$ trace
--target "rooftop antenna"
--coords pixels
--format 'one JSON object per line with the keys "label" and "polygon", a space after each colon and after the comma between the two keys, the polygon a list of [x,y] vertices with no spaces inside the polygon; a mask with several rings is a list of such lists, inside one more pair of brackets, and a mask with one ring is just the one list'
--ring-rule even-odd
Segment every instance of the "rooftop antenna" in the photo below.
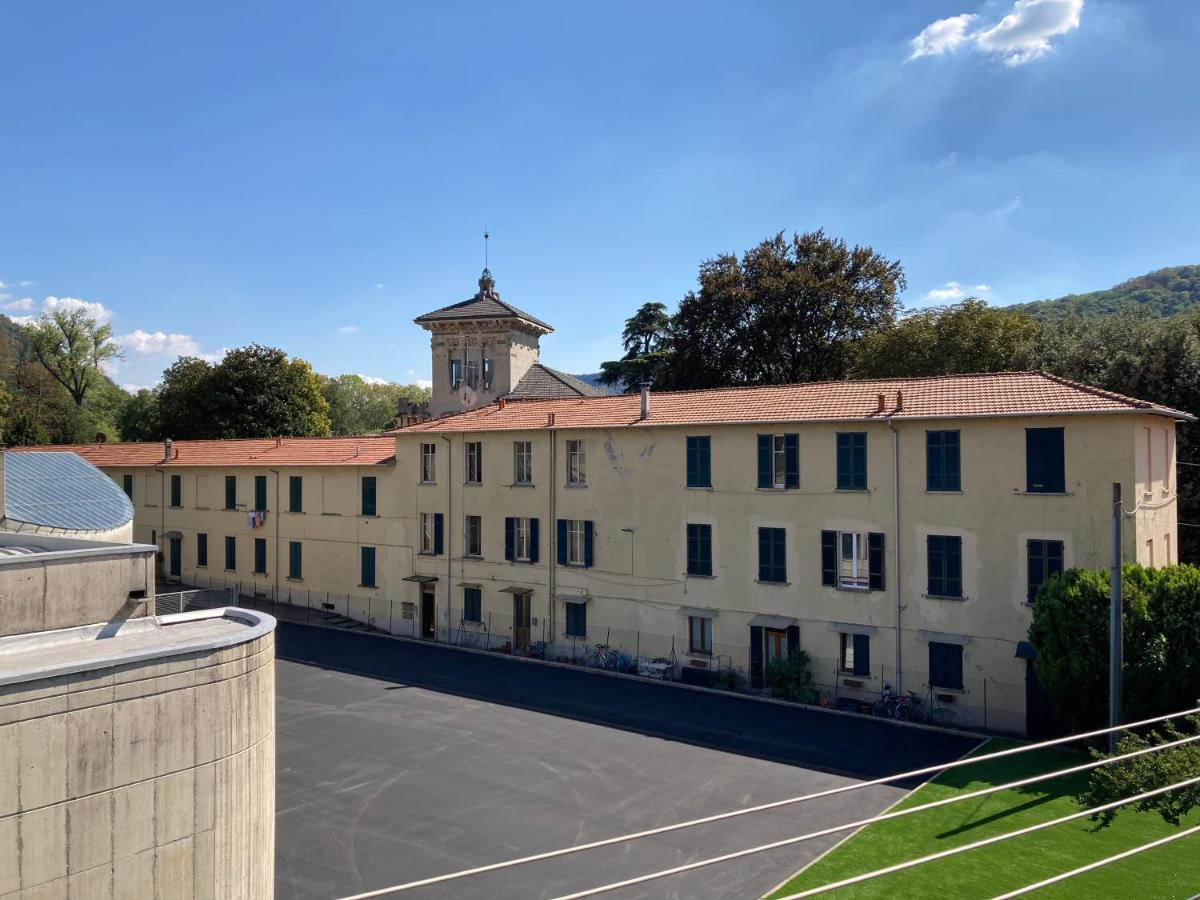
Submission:
{"label": "rooftop antenna", "polygon": [[488,247],[488,243],[490,235],[485,225],[485,230],[483,235],[485,243],[485,269],[489,269]]}

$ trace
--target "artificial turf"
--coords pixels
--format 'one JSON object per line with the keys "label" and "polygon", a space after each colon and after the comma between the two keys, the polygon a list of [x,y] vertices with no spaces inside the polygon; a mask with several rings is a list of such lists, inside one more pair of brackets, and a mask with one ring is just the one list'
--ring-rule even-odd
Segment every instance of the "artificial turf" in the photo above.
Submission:
{"label": "artificial turf", "polygon": [[[1179,831],[1155,813],[1142,813],[1125,806],[1110,826],[1096,832],[1094,823],[1085,818],[822,895],[837,898],[936,898],[942,900],[989,898]],[[864,828],[790,880],[771,896],[779,897],[1076,812],[1075,792],[1086,783],[1086,772],[882,822]],[[1051,898],[1186,900],[1200,892],[1200,837],[1194,835],[1031,894],[1040,900]],[[1085,755],[1044,749],[949,771],[911,793],[893,808],[904,808],[1086,762]],[[1011,744],[992,740],[975,754],[994,752]],[[1200,810],[1187,817],[1179,828],[1200,824]]]}

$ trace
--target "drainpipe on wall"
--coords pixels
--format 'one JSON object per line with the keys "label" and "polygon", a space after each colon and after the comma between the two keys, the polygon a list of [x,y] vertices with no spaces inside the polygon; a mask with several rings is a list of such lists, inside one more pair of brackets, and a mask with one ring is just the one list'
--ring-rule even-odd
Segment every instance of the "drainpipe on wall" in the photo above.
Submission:
{"label": "drainpipe on wall", "polygon": [[[452,577],[452,536],[453,532],[452,519],[452,441],[448,435],[442,433],[441,438],[446,441],[447,451],[446,469],[447,475],[447,508],[444,532],[446,559],[446,590],[445,594],[447,609],[447,642],[450,636],[451,581]],[[434,635],[434,640],[437,641],[436,632],[437,625],[435,612]]]}
{"label": "drainpipe on wall", "polygon": [[893,551],[895,563],[894,587],[895,593],[895,626],[896,630],[895,645],[896,673],[894,690],[897,695],[902,694],[902,601],[901,578],[901,531],[899,456],[898,433],[890,417],[885,420],[892,434],[893,478],[894,518],[894,530]]}
{"label": "drainpipe on wall", "polygon": [[274,602],[279,603],[279,538],[280,502],[280,475],[279,470],[268,467],[268,471],[274,474],[275,480],[274,537],[273,559],[274,579]]}
{"label": "drainpipe on wall", "polygon": [[549,643],[556,643],[556,603],[557,553],[556,482],[557,474],[556,453],[557,431],[554,427],[553,412],[548,416],[549,442],[549,520],[547,524],[547,532],[549,536],[548,571],[548,590],[549,596],[548,609],[549,629]]}

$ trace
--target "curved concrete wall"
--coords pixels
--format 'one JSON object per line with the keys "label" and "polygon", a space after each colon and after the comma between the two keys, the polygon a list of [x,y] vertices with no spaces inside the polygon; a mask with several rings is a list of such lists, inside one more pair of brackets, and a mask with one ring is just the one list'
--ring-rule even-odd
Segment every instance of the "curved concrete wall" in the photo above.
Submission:
{"label": "curved concrete wall", "polygon": [[274,634],[269,633],[220,649],[183,652],[168,657],[0,686],[0,896],[152,898],[272,897],[273,889],[274,823]]}
{"label": "curved concrete wall", "polygon": [[133,519],[116,528],[102,531],[78,531],[20,521],[15,519],[5,518],[0,526],[0,530],[12,533],[48,535],[60,537],[71,537],[111,543],[128,544],[133,543]]}

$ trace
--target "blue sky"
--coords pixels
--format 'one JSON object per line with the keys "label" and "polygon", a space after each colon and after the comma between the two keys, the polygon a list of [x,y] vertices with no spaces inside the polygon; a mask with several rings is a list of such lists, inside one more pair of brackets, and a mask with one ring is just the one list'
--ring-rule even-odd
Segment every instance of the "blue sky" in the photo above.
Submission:
{"label": "blue sky", "polygon": [[482,263],[482,229],[491,229],[491,265],[503,296],[557,327],[543,343],[544,362],[581,373],[618,354],[622,320],[646,300],[674,303],[694,284],[700,260],[747,247],[778,230],[824,229],[903,261],[911,307],[977,293],[1002,304],[1101,288],[1154,268],[1200,261],[1200,60],[1200,5],[1191,0],[1147,3],[1087,0],[807,3],[406,4],[392,3],[74,4],[10,0],[0,8],[6,62],[0,90],[5,126],[0,152],[0,309],[16,317],[80,300],[111,320],[127,351],[114,376],[123,385],[150,385],[179,352],[210,355],[257,340],[309,359],[319,371],[407,381],[429,377],[428,339],[411,318],[472,294]]}

